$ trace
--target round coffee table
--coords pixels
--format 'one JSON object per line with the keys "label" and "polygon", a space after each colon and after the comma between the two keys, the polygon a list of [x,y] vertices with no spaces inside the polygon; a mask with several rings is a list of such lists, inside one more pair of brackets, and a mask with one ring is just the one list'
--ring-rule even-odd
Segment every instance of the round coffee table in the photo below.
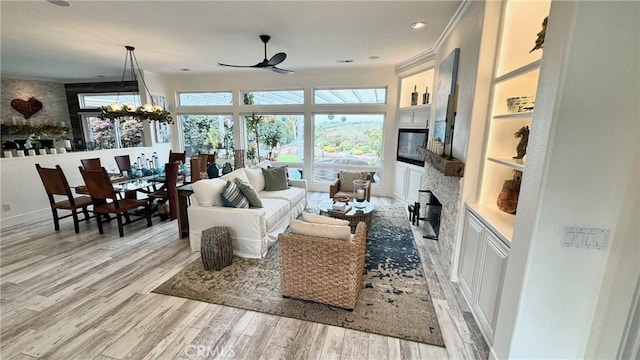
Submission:
{"label": "round coffee table", "polygon": [[357,225],[360,221],[364,221],[367,225],[367,232],[370,227],[372,214],[375,208],[371,203],[367,202],[365,207],[357,208],[350,202],[351,209],[344,213],[339,211],[333,210],[333,199],[328,199],[319,202],[317,206],[318,206],[321,215],[327,215],[331,217],[349,221],[352,233],[354,233]]}

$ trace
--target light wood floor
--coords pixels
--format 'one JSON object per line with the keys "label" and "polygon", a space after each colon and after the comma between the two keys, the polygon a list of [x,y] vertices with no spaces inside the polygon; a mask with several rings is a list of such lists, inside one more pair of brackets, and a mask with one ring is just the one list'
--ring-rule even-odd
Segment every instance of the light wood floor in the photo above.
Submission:
{"label": "light wood floor", "polygon": [[[193,359],[216,358],[259,359],[487,359],[487,348],[455,284],[448,283],[438,262],[434,243],[430,240],[423,240],[418,228],[414,231],[447,349],[347,329],[151,293],[153,289],[200,255],[189,251],[187,239],[178,239],[177,222],[160,223],[157,217],[150,229],[142,221],[125,227],[125,238],[119,238],[115,221],[105,226],[105,235],[98,235],[96,222],[82,223],[80,234],[74,234],[71,219],[61,220],[61,231],[55,232],[50,218],[24,226],[2,228],[0,243],[0,359]],[[388,205],[394,201],[387,198],[375,198],[371,201],[380,206]],[[327,198],[327,193],[312,193],[310,201]]]}

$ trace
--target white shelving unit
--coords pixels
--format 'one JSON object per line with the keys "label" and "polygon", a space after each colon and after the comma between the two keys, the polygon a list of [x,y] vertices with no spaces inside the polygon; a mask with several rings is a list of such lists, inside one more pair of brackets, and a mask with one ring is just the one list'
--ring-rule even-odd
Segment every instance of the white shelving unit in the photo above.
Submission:
{"label": "white shelving unit", "polygon": [[478,216],[506,243],[510,243],[516,216],[505,213],[497,208],[496,201],[505,180],[511,180],[514,170],[526,172],[526,161],[512,158],[517,154],[516,148],[520,140],[513,135],[524,126],[531,127],[534,111],[510,113],[507,108],[506,99],[512,97],[535,96],[543,50],[531,51],[537,34],[540,30],[543,19],[549,14],[550,0],[534,1],[511,1],[504,3],[498,55],[496,61],[495,74],[492,87],[491,114],[489,120],[489,134],[487,140],[481,191],[478,203],[468,204],[470,209]]}

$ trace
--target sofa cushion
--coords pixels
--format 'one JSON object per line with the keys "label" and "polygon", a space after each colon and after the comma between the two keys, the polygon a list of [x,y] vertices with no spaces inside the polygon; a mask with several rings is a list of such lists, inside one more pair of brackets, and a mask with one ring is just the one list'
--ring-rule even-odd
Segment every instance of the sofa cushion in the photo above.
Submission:
{"label": "sofa cushion", "polygon": [[232,181],[236,178],[240,178],[241,179],[245,182],[249,183],[249,181],[245,173],[245,169],[244,168],[240,168],[240,169],[235,170],[230,173],[224,175],[220,177],[220,179],[228,181]]}
{"label": "sofa cushion", "polygon": [[343,240],[351,240],[351,230],[349,225],[334,225],[311,223],[298,220],[293,220],[291,224],[291,232],[311,236]]}
{"label": "sofa cushion", "polygon": [[306,222],[313,223],[333,225],[349,225],[349,221],[333,218],[326,216],[309,213],[302,213],[302,220]]}
{"label": "sofa cushion", "polygon": [[297,204],[304,201],[306,194],[304,188],[291,187],[284,190],[272,191],[263,191],[259,193],[259,195],[263,201],[268,198],[271,199],[280,199],[287,200],[291,208],[292,208]]}
{"label": "sofa cushion", "polygon": [[195,196],[198,202],[202,206],[224,206],[220,196],[226,185],[226,181],[218,178],[215,179],[204,179],[193,183],[192,187]]}
{"label": "sofa cushion", "polygon": [[264,212],[265,216],[266,228],[267,231],[271,231],[276,225],[279,222],[285,217],[290,215],[288,214],[291,208],[286,200],[278,199],[262,199],[263,204],[263,208],[259,209]]}
{"label": "sofa cushion", "polygon": [[272,165],[270,160],[264,160],[256,164],[251,166],[251,168],[255,168],[257,169],[262,168],[266,168],[264,169],[271,167]]}
{"label": "sofa cushion", "polygon": [[244,168],[245,174],[249,181],[249,182],[257,192],[263,191],[265,187],[265,181],[262,172],[261,168]]}
{"label": "sofa cushion", "polygon": [[344,171],[339,172],[340,186],[340,191],[353,193],[354,189],[353,180],[367,180],[367,172]]}
{"label": "sofa cushion", "polygon": [[223,191],[220,196],[223,203],[226,207],[243,208],[249,208],[249,203],[246,197],[240,190],[238,186],[232,181],[228,181]]}
{"label": "sofa cushion", "polygon": [[251,207],[263,208],[262,202],[258,194],[254,188],[250,184],[245,182],[239,178],[235,178],[234,181],[242,193],[247,199]]}
{"label": "sofa cushion", "polygon": [[281,167],[278,168],[261,169],[264,177],[265,185],[265,191],[272,191],[283,190],[288,188],[288,184],[286,176],[286,169]]}

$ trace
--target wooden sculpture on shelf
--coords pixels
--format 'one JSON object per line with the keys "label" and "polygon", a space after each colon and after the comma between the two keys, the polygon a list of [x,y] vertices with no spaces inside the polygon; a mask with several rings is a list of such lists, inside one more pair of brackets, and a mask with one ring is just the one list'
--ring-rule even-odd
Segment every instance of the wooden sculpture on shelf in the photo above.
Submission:
{"label": "wooden sculpture on shelf", "polygon": [[520,189],[522,177],[522,172],[517,170],[513,170],[512,180],[505,180],[501,191],[498,196],[496,204],[500,210],[510,214],[515,214],[516,212]]}
{"label": "wooden sculpture on shelf", "polygon": [[538,33],[537,34],[537,38],[535,42],[535,46],[533,48],[529,53],[530,53],[538,49],[543,49],[546,32],[546,29],[548,17],[549,16],[545,17],[542,23],[542,30]]}
{"label": "wooden sculpture on shelf", "polygon": [[520,140],[516,148],[517,154],[518,155],[512,158],[516,159],[521,159],[526,155],[526,151],[528,142],[529,134],[529,128],[528,126],[524,126],[518,130],[514,135],[516,138],[520,138]]}

